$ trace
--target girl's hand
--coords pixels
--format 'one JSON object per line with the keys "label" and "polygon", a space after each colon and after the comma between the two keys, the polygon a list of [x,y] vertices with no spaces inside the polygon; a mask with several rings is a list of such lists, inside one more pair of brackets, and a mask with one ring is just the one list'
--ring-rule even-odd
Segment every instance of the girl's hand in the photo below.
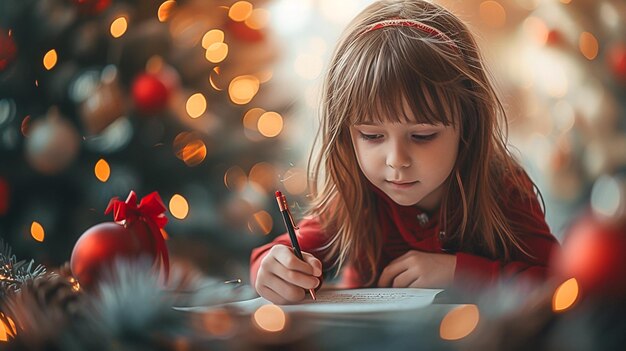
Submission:
{"label": "girl's hand", "polygon": [[385,287],[404,288],[408,287],[419,288],[444,288],[448,286],[452,283],[456,266],[456,256],[448,254],[429,253],[412,250],[397,258],[390,263],[383,271],[378,282],[378,287]]}
{"label": "girl's hand", "polygon": [[322,273],[322,262],[309,253],[302,252],[304,261],[297,258],[294,253],[292,248],[287,246],[278,244],[272,247],[269,252],[262,260],[255,284],[255,288],[259,295],[276,304],[285,304],[294,303],[303,300],[308,289],[316,289],[320,283],[320,277]]}

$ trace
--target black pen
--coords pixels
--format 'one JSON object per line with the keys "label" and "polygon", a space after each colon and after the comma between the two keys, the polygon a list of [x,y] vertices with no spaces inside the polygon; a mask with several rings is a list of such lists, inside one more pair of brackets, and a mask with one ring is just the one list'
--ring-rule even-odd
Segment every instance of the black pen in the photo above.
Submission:
{"label": "black pen", "polygon": [[[297,238],[295,230],[298,229],[293,221],[293,220],[286,198],[280,191],[276,191],[275,194],[279,207],[281,213],[291,241],[292,246],[294,253],[300,260],[304,261],[299,244]],[[317,300],[313,289],[308,289],[309,292],[313,300]]]}

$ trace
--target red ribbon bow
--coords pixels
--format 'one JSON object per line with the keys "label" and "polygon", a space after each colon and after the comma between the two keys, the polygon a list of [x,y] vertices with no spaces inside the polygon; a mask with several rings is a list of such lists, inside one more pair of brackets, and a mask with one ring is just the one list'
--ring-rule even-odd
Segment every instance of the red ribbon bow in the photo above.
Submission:
{"label": "red ribbon bow", "polygon": [[166,208],[157,192],[153,192],[142,198],[137,207],[137,196],[132,189],[126,201],[122,201],[115,197],[111,199],[105,211],[105,215],[113,211],[114,221],[118,222],[125,221],[126,226],[140,219],[148,225],[156,244],[157,253],[157,257],[160,257],[163,263],[165,271],[165,279],[167,282],[169,271],[169,258],[165,240],[161,232],[161,228],[164,228],[168,220],[165,214]]}

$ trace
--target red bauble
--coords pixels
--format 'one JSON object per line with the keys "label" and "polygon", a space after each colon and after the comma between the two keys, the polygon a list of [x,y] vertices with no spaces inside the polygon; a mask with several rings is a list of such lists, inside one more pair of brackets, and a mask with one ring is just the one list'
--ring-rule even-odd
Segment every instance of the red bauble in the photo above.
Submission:
{"label": "red bauble", "polygon": [[626,243],[626,225],[612,222],[606,222],[592,216],[587,216],[576,222],[568,233],[561,251],[554,265],[558,276],[563,279],[576,278],[581,290],[582,297],[605,297],[622,299],[626,298]]}
{"label": "red bauble", "polygon": [[151,74],[142,74],[136,77],[132,85],[132,93],[135,106],[140,113],[145,114],[151,114],[159,112],[167,105],[167,101],[170,94],[168,89],[162,80],[156,76]]}
{"label": "red bauble", "polygon": [[72,0],[81,13],[92,15],[98,14],[110,6],[111,0]]}
{"label": "red bauble", "polygon": [[9,64],[13,62],[15,58],[17,53],[17,49],[13,38],[9,35],[7,30],[0,28],[0,72],[4,70]]}
{"label": "red bauble", "polygon": [[242,41],[254,43],[263,41],[265,39],[265,35],[261,31],[257,30],[251,28],[243,22],[228,21],[227,26],[228,30],[233,34],[233,36]]}
{"label": "red bauble", "polygon": [[611,46],[607,54],[607,58],[609,66],[611,70],[616,76],[620,81],[626,82],[626,44],[622,43]]}
{"label": "red bauble", "polygon": [[112,222],[101,223],[92,227],[83,233],[76,243],[71,256],[70,265],[73,276],[77,279],[81,286],[89,290],[93,289],[101,280],[103,272],[109,271],[117,258],[132,260],[142,257],[148,257],[155,261],[157,257],[156,243],[147,225],[141,221],[135,221],[131,225],[126,226]]}

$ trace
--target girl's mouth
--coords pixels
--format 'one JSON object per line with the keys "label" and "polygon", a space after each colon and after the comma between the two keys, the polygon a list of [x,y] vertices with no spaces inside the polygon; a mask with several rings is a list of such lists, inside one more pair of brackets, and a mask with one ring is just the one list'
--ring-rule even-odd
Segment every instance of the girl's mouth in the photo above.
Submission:
{"label": "girl's mouth", "polygon": [[418,183],[420,181],[393,181],[387,180],[385,181],[391,185],[391,186],[402,189],[409,188],[414,185]]}

